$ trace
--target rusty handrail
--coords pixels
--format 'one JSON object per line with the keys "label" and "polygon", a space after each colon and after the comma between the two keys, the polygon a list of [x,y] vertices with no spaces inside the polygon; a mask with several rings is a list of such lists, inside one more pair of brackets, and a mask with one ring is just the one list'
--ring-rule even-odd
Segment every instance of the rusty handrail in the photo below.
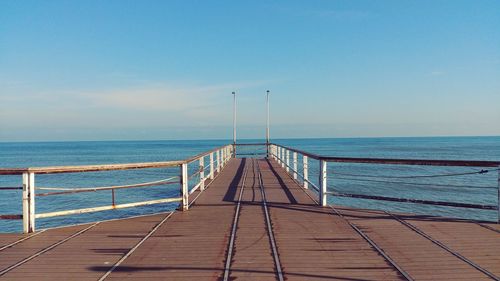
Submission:
{"label": "rusty handrail", "polygon": [[[214,179],[215,172],[219,173],[225,165],[234,154],[233,145],[230,144],[218,147],[183,160],[156,162],[92,165],[63,166],[43,167],[13,168],[0,168],[0,175],[22,175],[23,183],[23,187],[0,187],[0,190],[22,190],[23,215],[11,214],[0,214],[0,219],[23,219],[23,229],[25,233],[32,232],[35,230],[35,218],[42,218],[67,215],[102,211],[122,208],[126,208],[172,202],[181,202],[180,209],[184,211],[188,210],[189,204],[189,195],[197,189],[204,190],[205,179]],[[179,178],[179,181],[162,180],[158,181],[125,185],[84,188],[72,188],[74,189],[51,187],[43,187],[37,189],[52,190],[60,190],[56,192],[41,193],[35,194],[35,174],[44,174],[75,173],[154,168],[167,168],[169,167],[175,167],[179,168],[179,175],[172,178]],[[35,198],[38,196],[44,196],[68,194],[87,192],[103,191],[104,190],[112,190],[112,205],[71,210],[66,210],[40,214],[35,214]],[[115,204],[115,189],[133,188],[169,184],[174,184],[179,183],[181,197],[169,198],[122,204]],[[188,165],[199,159],[199,170],[193,175],[189,177]],[[199,183],[191,190],[188,190],[188,181],[197,175],[200,175]],[[209,165],[205,169],[204,158],[210,156]],[[204,172],[207,168],[210,170],[206,176]]]}
{"label": "rusty handrail", "polygon": [[440,166],[474,167],[496,167],[500,166],[500,161],[493,161],[471,160],[451,160],[417,159],[405,159],[383,158],[366,158],[344,157],[323,156],[293,148],[273,143],[270,145],[275,145],[290,151],[299,153],[301,154],[317,160],[322,160],[328,162],[360,163],[381,164],[417,165]]}
{"label": "rusty handrail", "polygon": [[[377,200],[414,203],[477,209],[492,210],[497,210],[497,222],[500,223],[500,161],[460,160],[409,159],[369,158],[333,157],[323,156],[284,146],[278,144],[270,143],[268,157],[275,159],[296,181],[298,176],[302,177],[304,189],[307,189],[309,185],[317,189],[319,198],[318,203],[322,206],[327,206],[327,194],[343,197],[359,198]],[[328,176],[327,162],[354,163],[381,164],[414,165],[427,166],[479,167],[486,167],[494,169],[482,169],[478,171],[463,173],[411,176],[412,178],[419,177],[433,177],[454,176],[474,174],[482,174],[494,171],[498,171],[497,182],[497,206],[492,205],[474,204],[459,202],[446,202],[431,200],[420,200],[408,198],[398,198],[392,197],[357,194],[333,192],[327,190]],[[308,158],[319,160],[319,185],[317,188],[308,178]],[[297,166],[298,162],[297,155],[302,154],[303,166],[303,175],[299,174]],[[353,176],[368,177],[363,175],[351,175]]]}

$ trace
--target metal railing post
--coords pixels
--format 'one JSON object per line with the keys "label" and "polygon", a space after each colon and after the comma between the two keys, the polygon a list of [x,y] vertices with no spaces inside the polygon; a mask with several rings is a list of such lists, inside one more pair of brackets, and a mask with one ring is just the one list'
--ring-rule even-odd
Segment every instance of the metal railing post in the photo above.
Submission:
{"label": "metal railing post", "polygon": [[224,149],[224,162],[223,160],[224,166],[225,166],[228,160],[228,149],[227,145]]}
{"label": "metal railing post", "polygon": [[229,146],[227,146],[224,148],[225,152],[225,159],[224,163],[226,164],[228,161],[230,157],[229,152]]}
{"label": "metal railing post", "polygon": [[324,160],[320,160],[319,179],[319,185],[320,183],[319,192],[319,202],[320,206],[327,206],[327,192],[326,194],[327,188],[327,162]]}
{"label": "metal railing post", "polygon": [[308,189],[308,156],[304,155],[303,156],[303,178],[304,180],[303,185],[304,189]]}
{"label": "metal railing post", "polygon": [[222,147],[220,156],[221,158],[221,169],[224,167],[225,159],[224,147],[223,149]]}
{"label": "metal railing post", "polygon": [[282,168],[285,168],[286,154],[286,149],[282,148],[281,158],[282,158],[281,164]]}
{"label": "metal railing post", "polygon": [[205,187],[205,183],[204,162],[204,156],[201,156],[199,160],[199,167],[200,171],[199,175],[200,179],[200,191],[204,191]]}
{"label": "metal railing post", "polygon": [[27,172],[23,174],[23,190],[22,194],[23,204],[23,233],[31,233],[35,231],[35,174]]}
{"label": "metal railing post", "polygon": [[181,206],[181,211],[187,211],[189,207],[189,201],[188,180],[188,167],[187,163],[183,163],[180,167],[181,181],[181,189],[180,191],[182,199]]}
{"label": "metal railing post", "polygon": [[210,163],[210,179],[214,179],[214,156],[213,152],[211,152],[209,157]]}
{"label": "metal railing post", "polygon": [[218,174],[220,171],[220,150],[217,150],[216,153],[216,158],[217,162],[216,171]]}
{"label": "metal railing post", "polygon": [[297,152],[293,152],[293,176],[294,180],[297,180],[297,165],[298,167],[297,158]]}
{"label": "metal railing post", "polygon": [[497,223],[500,224],[500,165],[496,168],[498,168],[497,185],[498,183],[497,194]]}
{"label": "metal railing post", "polygon": [[289,173],[290,171],[289,166],[290,168],[290,152],[288,149],[286,152],[286,172]]}

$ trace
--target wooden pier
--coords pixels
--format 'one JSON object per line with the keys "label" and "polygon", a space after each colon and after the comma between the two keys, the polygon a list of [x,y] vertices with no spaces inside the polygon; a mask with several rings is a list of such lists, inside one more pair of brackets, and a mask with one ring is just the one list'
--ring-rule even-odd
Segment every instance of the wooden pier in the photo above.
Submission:
{"label": "wooden pier", "polygon": [[379,211],[363,210],[319,205],[314,194],[301,185],[274,159],[231,158],[224,168],[203,192],[197,191],[191,194],[189,210],[44,230],[25,234],[0,234],[0,280],[260,280],[500,280],[500,226],[497,224],[414,215],[391,214]]}

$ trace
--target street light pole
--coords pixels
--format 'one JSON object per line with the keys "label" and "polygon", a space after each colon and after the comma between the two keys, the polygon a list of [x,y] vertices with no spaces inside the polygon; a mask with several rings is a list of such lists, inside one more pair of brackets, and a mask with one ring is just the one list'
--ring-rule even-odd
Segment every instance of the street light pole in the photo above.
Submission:
{"label": "street light pole", "polygon": [[236,144],[236,93],[234,92],[232,92],[233,98],[233,144]]}
{"label": "street light pole", "polygon": [[267,153],[267,157],[269,157],[269,151],[270,133],[270,125],[269,108],[269,95],[270,91],[268,89],[266,92],[266,99],[267,113],[267,117],[266,134],[266,141]]}

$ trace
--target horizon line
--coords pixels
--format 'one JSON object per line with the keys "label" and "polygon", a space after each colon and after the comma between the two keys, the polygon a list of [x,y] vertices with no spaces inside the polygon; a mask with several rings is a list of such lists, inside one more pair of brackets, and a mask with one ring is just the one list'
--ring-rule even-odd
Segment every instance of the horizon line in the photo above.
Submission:
{"label": "horizon line", "polygon": [[[62,140],[0,140],[0,143],[51,143],[74,142],[140,142],[163,141],[227,141],[232,143],[232,138],[216,138],[194,139],[177,139],[173,138],[171,139],[117,139],[97,140],[93,139],[81,140],[68,140],[70,139]],[[274,138],[274,140],[293,140],[316,139],[387,139],[396,138],[400,139],[411,138],[475,138],[479,137],[490,138],[500,137],[500,135],[428,135],[426,136],[360,136],[338,137],[294,137]],[[241,138],[240,140],[265,140],[265,136],[261,138]],[[270,143],[273,142],[271,137]]]}

